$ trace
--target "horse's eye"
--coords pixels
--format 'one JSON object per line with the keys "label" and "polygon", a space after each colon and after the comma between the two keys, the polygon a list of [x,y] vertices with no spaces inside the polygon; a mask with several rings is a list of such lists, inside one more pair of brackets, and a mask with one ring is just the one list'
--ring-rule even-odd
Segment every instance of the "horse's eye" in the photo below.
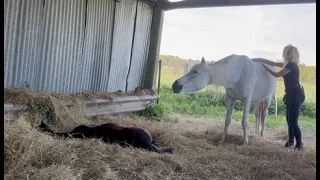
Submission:
{"label": "horse's eye", "polygon": [[198,71],[193,71],[194,73],[198,73]]}

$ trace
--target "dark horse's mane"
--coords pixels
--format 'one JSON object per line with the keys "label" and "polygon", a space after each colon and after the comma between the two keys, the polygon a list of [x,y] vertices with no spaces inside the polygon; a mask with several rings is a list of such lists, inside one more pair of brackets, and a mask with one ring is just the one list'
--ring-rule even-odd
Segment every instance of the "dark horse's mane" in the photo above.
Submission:
{"label": "dark horse's mane", "polygon": [[150,134],[146,131],[140,128],[126,127],[121,126],[113,123],[107,123],[99,125],[94,126],[80,125],[76,127],[70,132],[60,133],[54,132],[42,121],[39,127],[38,127],[41,131],[46,132],[52,135],[56,135],[62,137],[78,138],[82,139],[87,138],[96,138],[101,140],[107,143],[117,143],[124,147],[132,146],[132,147],[145,149],[160,153],[172,153],[173,148],[169,147],[158,147],[154,145],[154,141]]}

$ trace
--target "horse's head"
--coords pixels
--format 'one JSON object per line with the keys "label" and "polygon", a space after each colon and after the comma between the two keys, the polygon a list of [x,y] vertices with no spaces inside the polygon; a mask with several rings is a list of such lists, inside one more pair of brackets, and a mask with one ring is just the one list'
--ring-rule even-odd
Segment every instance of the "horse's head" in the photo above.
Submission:
{"label": "horse's head", "polygon": [[210,75],[208,69],[208,64],[206,63],[204,58],[202,56],[201,62],[197,64],[196,64],[191,68],[189,72],[184,75],[176,80],[172,85],[172,89],[174,93],[187,92],[192,92],[200,90],[210,83]]}

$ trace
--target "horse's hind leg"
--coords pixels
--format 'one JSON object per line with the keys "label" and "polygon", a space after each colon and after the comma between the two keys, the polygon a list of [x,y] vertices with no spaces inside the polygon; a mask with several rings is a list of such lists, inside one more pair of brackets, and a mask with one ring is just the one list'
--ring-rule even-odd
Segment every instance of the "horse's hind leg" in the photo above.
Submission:
{"label": "horse's hind leg", "polygon": [[141,148],[153,151],[159,153],[173,153],[174,149],[170,147],[158,147],[153,144],[149,145],[145,144],[146,145],[142,145]]}
{"label": "horse's hind leg", "polygon": [[247,126],[248,128],[248,118],[251,102],[251,96],[248,97],[243,100],[244,109],[243,107],[242,128],[243,126],[243,143],[244,145],[248,145]]}
{"label": "horse's hind leg", "polygon": [[268,110],[272,100],[272,96],[269,96],[268,98],[263,101],[263,107],[261,117],[261,137],[264,137],[264,130],[266,117],[268,116]]}
{"label": "horse's hind leg", "polygon": [[226,107],[227,111],[226,115],[224,131],[221,138],[220,143],[221,144],[225,142],[226,140],[227,135],[228,131],[228,128],[230,124],[231,120],[231,118],[235,102],[236,101],[227,95],[226,98]]}
{"label": "horse's hind leg", "polygon": [[257,135],[258,137],[259,133],[259,127],[260,126],[259,122],[260,124],[259,113],[260,108],[259,107],[260,103],[256,103],[258,104],[254,104],[254,108],[255,118],[255,135]]}

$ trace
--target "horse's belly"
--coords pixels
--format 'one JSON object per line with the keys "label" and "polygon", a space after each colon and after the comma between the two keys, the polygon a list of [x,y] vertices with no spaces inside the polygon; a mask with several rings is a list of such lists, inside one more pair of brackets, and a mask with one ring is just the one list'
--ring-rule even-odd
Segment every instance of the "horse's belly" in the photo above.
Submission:
{"label": "horse's belly", "polygon": [[247,97],[251,94],[254,88],[256,80],[257,80],[257,76],[254,75],[256,71],[254,65],[250,59],[246,57],[242,56],[237,56],[233,61],[229,61],[226,76],[226,83],[225,87],[228,92],[228,95],[232,97],[233,99],[242,100]]}
{"label": "horse's belly", "polygon": [[254,89],[253,91],[252,98],[252,103],[256,103],[260,102],[265,99],[271,95],[275,92],[276,80],[273,76],[272,78],[271,75],[267,75],[266,77],[258,78]]}

